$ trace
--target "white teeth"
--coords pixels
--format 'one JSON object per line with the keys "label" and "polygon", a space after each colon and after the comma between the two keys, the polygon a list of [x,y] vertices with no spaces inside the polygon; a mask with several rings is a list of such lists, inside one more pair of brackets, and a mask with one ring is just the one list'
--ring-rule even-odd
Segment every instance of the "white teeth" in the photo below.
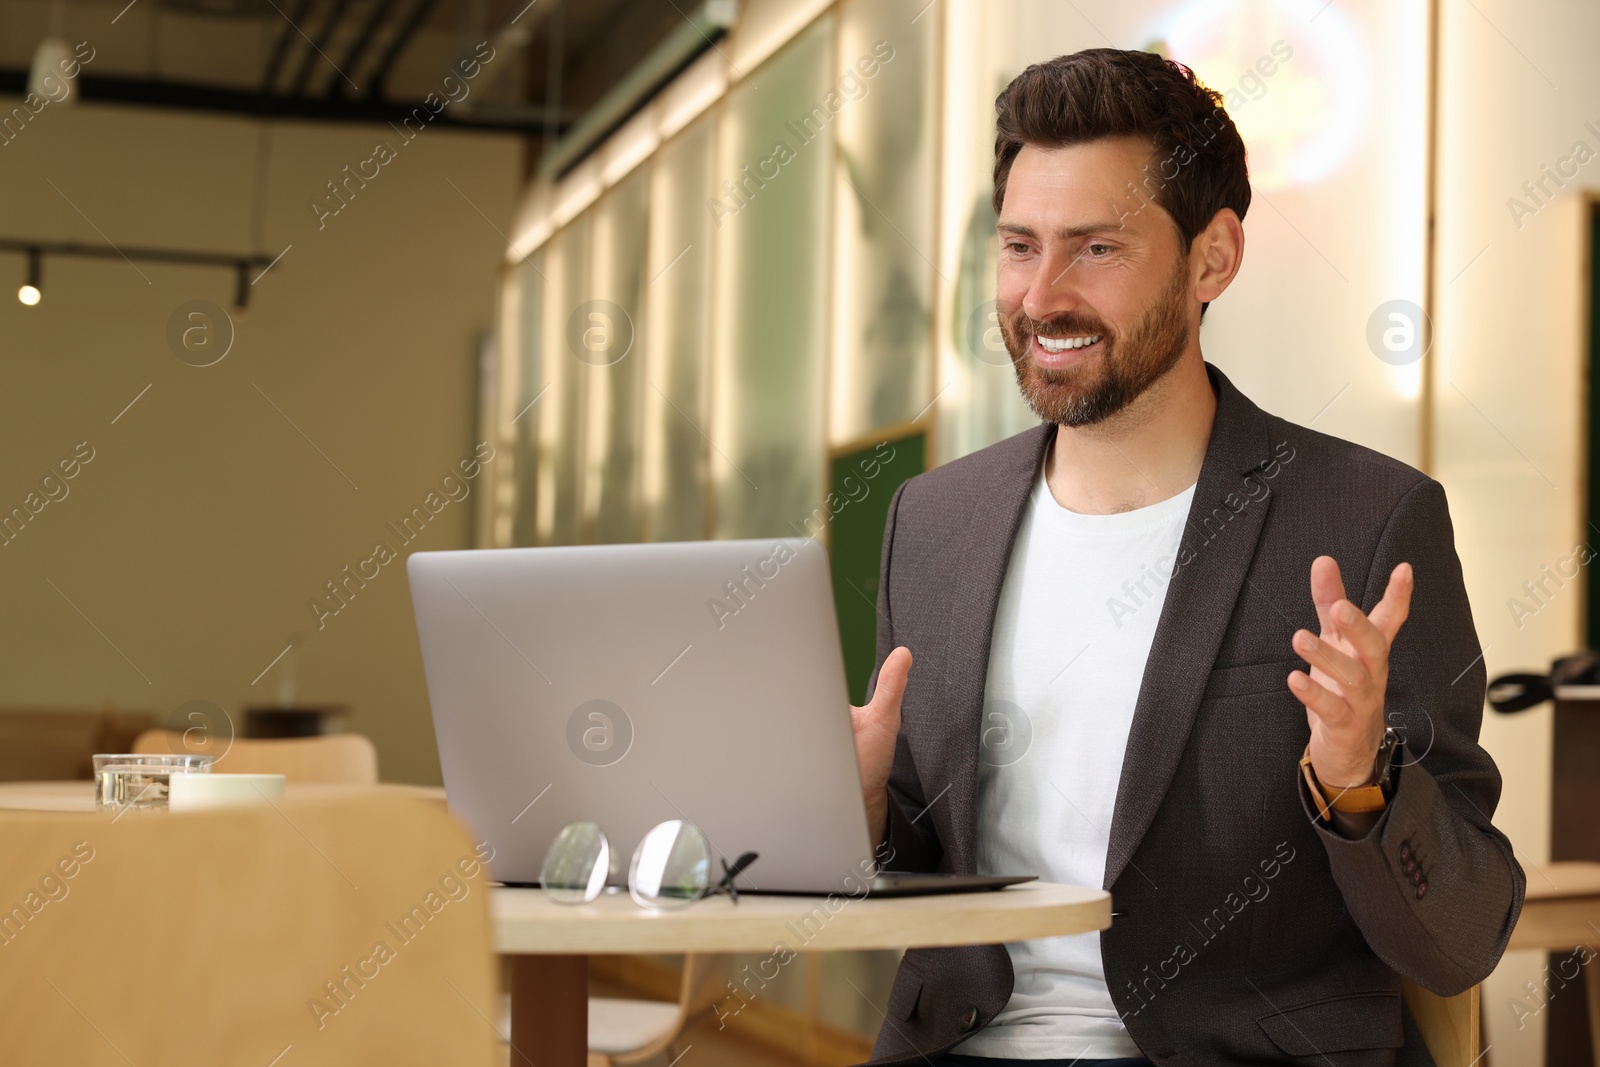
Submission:
{"label": "white teeth", "polygon": [[1099,341],[1102,335],[1090,335],[1071,338],[1054,338],[1038,337],[1039,344],[1048,352],[1057,353],[1067,350],[1085,347]]}

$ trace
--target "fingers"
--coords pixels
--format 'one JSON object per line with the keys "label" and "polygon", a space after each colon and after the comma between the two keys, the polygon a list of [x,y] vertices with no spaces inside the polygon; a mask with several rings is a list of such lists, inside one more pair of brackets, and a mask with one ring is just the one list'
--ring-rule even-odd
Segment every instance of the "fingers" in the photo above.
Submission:
{"label": "fingers", "polygon": [[880,668],[876,687],[867,707],[875,714],[882,714],[891,709],[897,714],[902,701],[912,663],[912,656],[908,648],[901,646],[891,651]]}
{"label": "fingers", "polygon": [[1313,561],[1310,574],[1311,591],[1323,634],[1336,632],[1337,626],[1331,614],[1334,605],[1347,598],[1338,565],[1332,557],[1323,554]]}
{"label": "fingers", "polygon": [[1401,626],[1409,616],[1409,609],[1414,586],[1414,571],[1410,563],[1400,563],[1392,572],[1382,599],[1369,616],[1371,622],[1384,636],[1386,640],[1392,642]]}
{"label": "fingers", "polygon": [[912,663],[912,656],[910,650],[902,645],[891,651],[880,670],[878,685],[873,697],[872,703],[876,704],[882,701],[891,702],[896,708],[901,703]]}
{"label": "fingers", "polygon": [[1289,689],[1302,704],[1328,727],[1337,728],[1351,720],[1355,713],[1345,700],[1311,678],[1304,672],[1296,670],[1288,675]]}
{"label": "fingers", "polygon": [[1348,601],[1343,601],[1332,610],[1339,629],[1339,636],[1352,647],[1360,661],[1369,664],[1386,664],[1390,645],[1390,637],[1367,616],[1362,614],[1356,606]]}
{"label": "fingers", "polygon": [[881,835],[884,816],[882,812],[883,796],[893,765],[894,754],[901,723],[901,706],[912,658],[909,649],[897,646],[885,659],[879,670],[876,685],[871,699],[865,707],[851,707],[852,725],[860,774],[873,832]]}
{"label": "fingers", "polygon": [[[1318,556],[1311,566],[1311,589],[1323,636],[1336,635],[1348,638],[1363,656],[1383,655],[1408,617],[1414,585],[1414,570],[1408,562],[1397,565],[1391,574],[1383,597],[1370,615],[1364,615],[1347,597],[1336,561],[1327,556]],[[1374,630],[1367,630],[1368,622]]]}
{"label": "fingers", "polygon": [[1325,675],[1338,681],[1343,695],[1348,696],[1370,684],[1372,675],[1362,658],[1349,655],[1327,640],[1319,639],[1303,628],[1295,633],[1292,644],[1296,652],[1312,666],[1320,669]]}

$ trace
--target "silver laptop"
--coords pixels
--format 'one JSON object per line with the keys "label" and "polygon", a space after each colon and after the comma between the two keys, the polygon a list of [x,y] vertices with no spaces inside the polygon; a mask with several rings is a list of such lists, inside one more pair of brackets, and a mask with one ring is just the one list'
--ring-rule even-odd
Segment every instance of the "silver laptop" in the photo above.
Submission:
{"label": "silver laptop", "polygon": [[414,553],[408,571],[446,791],[452,809],[494,848],[493,877],[509,884],[536,884],[547,848],[563,827],[578,820],[599,823],[616,851],[627,858],[650,827],[667,820],[684,819],[704,832],[718,861],[755,851],[759,857],[737,881],[740,892],[833,893],[885,895],[990,888],[1028,879],[895,874],[876,870],[859,784],[845,678],[825,551],[809,538]]}

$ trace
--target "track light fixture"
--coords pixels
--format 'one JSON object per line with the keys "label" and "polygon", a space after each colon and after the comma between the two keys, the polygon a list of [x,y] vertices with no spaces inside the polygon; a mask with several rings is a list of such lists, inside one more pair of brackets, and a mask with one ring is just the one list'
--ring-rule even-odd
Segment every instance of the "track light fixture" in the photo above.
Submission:
{"label": "track light fixture", "polygon": [[28,269],[26,282],[18,290],[17,295],[18,301],[27,306],[37,305],[42,297],[41,281],[42,277],[42,256],[39,249],[31,247],[28,251]]}
{"label": "track light fixture", "polygon": [[234,253],[213,253],[187,250],[88,245],[71,242],[40,241],[28,238],[18,239],[0,238],[0,252],[22,253],[28,258],[27,280],[17,291],[17,299],[26,306],[36,306],[42,299],[42,260],[45,255],[196,265],[232,268],[236,276],[236,308],[246,309],[254,279],[251,272],[270,266],[275,261],[263,255],[251,256]]}

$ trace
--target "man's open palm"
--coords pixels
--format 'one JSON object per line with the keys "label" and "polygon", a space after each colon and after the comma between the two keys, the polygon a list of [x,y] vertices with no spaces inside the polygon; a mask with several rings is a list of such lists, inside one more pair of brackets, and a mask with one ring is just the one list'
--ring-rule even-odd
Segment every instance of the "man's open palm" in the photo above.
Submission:
{"label": "man's open palm", "polygon": [[1320,556],[1313,562],[1310,575],[1312,595],[1320,623],[1320,637],[1302,629],[1293,636],[1293,648],[1309,664],[1310,672],[1296,671],[1289,674],[1289,688],[1307,709],[1312,766],[1318,780],[1327,787],[1342,788],[1366,785],[1372,778],[1374,763],[1385,729],[1384,707],[1391,645],[1408,614],[1414,581],[1410,563],[1400,563],[1391,574],[1383,597],[1368,616],[1346,598],[1338,564],[1329,556]]}

